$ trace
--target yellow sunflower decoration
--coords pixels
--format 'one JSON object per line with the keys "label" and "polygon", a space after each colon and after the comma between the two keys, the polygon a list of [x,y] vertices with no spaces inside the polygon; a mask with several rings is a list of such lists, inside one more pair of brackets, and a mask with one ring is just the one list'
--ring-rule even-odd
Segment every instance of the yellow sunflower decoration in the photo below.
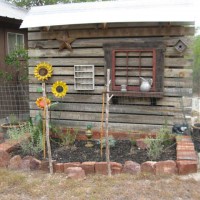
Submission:
{"label": "yellow sunflower decoration", "polygon": [[34,71],[34,75],[39,81],[43,81],[48,80],[48,77],[49,79],[52,75],[53,70],[52,65],[49,64],[45,62],[43,62],[39,63],[35,68]]}
{"label": "yellow sunflower decoration", "polygon": [[66,94],[68,90],[68,87],[66,83],[62,81],[57,81],[53,84],[52,89],[52,93],[53,93],[55,97],[60,98],[64,97]]}
{"label": "yellow sunflower decoration", "polygon": [[36,104],[39,108],[44,109],[45,105],[45,102],[48,107],[51,103],[51,100],[49,98],[43,97],[41,97],[37,99],[35,103],[36,103]]}

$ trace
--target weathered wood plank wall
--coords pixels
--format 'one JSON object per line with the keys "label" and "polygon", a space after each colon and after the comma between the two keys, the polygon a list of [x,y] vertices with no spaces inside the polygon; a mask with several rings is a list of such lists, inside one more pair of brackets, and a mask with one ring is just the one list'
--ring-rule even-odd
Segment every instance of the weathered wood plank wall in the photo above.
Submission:
{"label": "weathered wood plank wall", "polygon": [[[51,27],[48,32],[44,32],[37,28],[29,29],[29,56],[31,57],[29,74],[30,78],[30,102],[31,114],[32,118],[38,111],[34,101],[41,95],[37,90],[40,85],[33,75],[34,67],[40,62],[48,62],[53,65],[54,69],[53,76],[47,83],[47,90],[50,95],[52,83],[58,80],[63,80],[69,85],[69,92],[51,112],[51,118],[55,121],[64,124],[69,127],[75,127],[77,126],[85,128],[88,123],[92,123],[96,129],[100,129],[101,112],[102,104],[102,91],[104,91],[105,81],[104,67],[105,63],[104,57],[103,44],[110,42],[131,42],[162,41],[166,46],[165,56],[164,83],[164,97],[157,100],[157,106],[152,106],[149,98],[119,97],[116,104],[111,103],[109,123],[111,130],[153,130],[162,126],[167,119],[169,125],[180,122],[184,122],[182,104],[186,107],[191,107],[191,99],[181,96],[192,96],[192,83],[191,79],[192,73],[192,62],[188,57],[192,54],[189,47],[182,53],[176,52],[174,45],[181,39],[190,47],[191,41],[190,36],[194,34],[194,28],[181,26],[160,26],[154,23],[149,23],[144,27],[136,26],[130,23],[125,24],[116,24],[109,27],[105,30],[92,25],[72,26],[61,26]],[[95,91],[74,91],[74,65],[85,65],[84,64],[95,65]],[[56,40],[66,34],[66,30],[71,38],[78,38],[72,43],[73,53],[67,50],[59,51],[60,42]],[[124,72],[117,74],[119,83]],[[148,58],[144,58],[144,63],[148,63]],[[143,74],[147,76],[151,73],[147,71]],[[52,101],[60,100],[52,97]]]}

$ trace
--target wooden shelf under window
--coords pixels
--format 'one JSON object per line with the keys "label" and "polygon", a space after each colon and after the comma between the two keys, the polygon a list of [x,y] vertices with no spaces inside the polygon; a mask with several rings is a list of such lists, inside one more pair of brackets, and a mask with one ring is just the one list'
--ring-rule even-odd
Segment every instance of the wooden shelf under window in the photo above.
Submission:
{"label": "wooden shelf under window", "polygon": [[138,97],[148,97],[152,98],[150,97],[157,98],[162,98],[164,94],[163,92],[150,92],[152,91],[148,92],[144,92],[132,91],[120,92],[122,91],[110,91],[109,93],[114,95],[115,96],[123,96]]}

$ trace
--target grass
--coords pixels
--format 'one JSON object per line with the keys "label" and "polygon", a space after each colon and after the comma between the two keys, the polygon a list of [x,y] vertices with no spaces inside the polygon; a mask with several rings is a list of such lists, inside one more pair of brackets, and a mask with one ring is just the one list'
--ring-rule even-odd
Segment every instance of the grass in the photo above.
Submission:
{"label": "grass", "polygon": [[127,199],[125,200],[155,199],[153,200],[162,199],[166,200],[177,199],[200,199],[199,186],[200,188],[200,181],[196,181],[193,179],[182,180],[180,176],[171,176],[169,177],[146,175],[131,176],[126,174],[116,175],[111,177],[96,175],[87,177],[87,179],[79,181],[67,179],[65,174],[56,174],[52,175],[41,172],[32,172],[30,173],[16,172],[0,169],[0,199],[12,200],[31,199],[38,200],[36,199],[59,200],[122,200]]}

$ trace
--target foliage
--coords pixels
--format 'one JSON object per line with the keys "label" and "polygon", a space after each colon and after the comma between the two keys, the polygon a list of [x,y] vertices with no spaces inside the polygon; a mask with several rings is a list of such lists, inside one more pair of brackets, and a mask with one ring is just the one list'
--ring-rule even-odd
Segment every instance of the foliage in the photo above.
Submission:
{"label": "foliage", "polygon": [[[29,59],[28,55],[28,51],[26,49],[20,48],[22,49],[18,49],[14,51],[13,51],[5,57],[5,62],[8,66],[9,68],[5,70],[0,69],[0,78],[1,78],[6,81],[12,81],[16,79],[18,81],[26,81],[28,78],[28,59]],[[10,67],[10,71],[9,69]]]}
{"label": "foliage", "polygon": [[165,124],[159,131],[155,138],[151,137],[147,137],[145,140],[145,144],[147,144],[147,153],[148,157],[152,160],[157,160],[161,155],[164,151],[166,146],[168,146],[172,144],[173,142],[171,133],[167,126],[167,124]]}
{"label": "foliage", "polygon": [[199,35],[194,38],[193,47],[194,62],[193,67],[193,78],[194,88],[194,92],[200,92],[199,90],[200,82],[200,35]]}
{"label": "foliage", "polygon": [[69,146],[73,145],[76,139],[78,133],[78,129],[68,128],[66,129],[66,133],[62,133],[61,131],[58,135],[58,136],[61,141],[61,145],[64,146]]}
{"label": "foliage", "polygon": [[[26,8],[29,8],[33,6],[38,6],[49,5],[61,3],[72,3],[89,2],[93,2],[98,0],[7,0],[8,2],[13,3],[18,6]],[[107,0],[101,0],[104,1],[109,1]]]}
{"label": "foliage", "polygon": [[18,124],[19,124],[19,121],[15,114],[10,114],[8,118],[8,122],[11,124],[15,124],[13,125]]}
{"label": "foliage", "polygon": [[[26,125],[18,128],[13,128],[8,130],[8,135],[10,139],[11,140],[20,141],[20,145],[24,154],[35,155],[42,151],[43,146],[42,145],[42,134],[37,134],[41,132],[38,131],[38,127],[33,125],[29,122]],[[31,136],[29,137],[31,138],[27,139],[27,135]],[[24,141],[23,139],[24,137]]]}
{"label": "foliage", "polygon": [[[108,138],[109,146],[111,147],[115,147],[116,141],[113,136],[109,136]],[[102,138],[102,147],[105,148],[106,146],[106,138],[104,138],[106,137]],[[100,144],[101,144],[101,140],[98,140],[97,143]]]}

